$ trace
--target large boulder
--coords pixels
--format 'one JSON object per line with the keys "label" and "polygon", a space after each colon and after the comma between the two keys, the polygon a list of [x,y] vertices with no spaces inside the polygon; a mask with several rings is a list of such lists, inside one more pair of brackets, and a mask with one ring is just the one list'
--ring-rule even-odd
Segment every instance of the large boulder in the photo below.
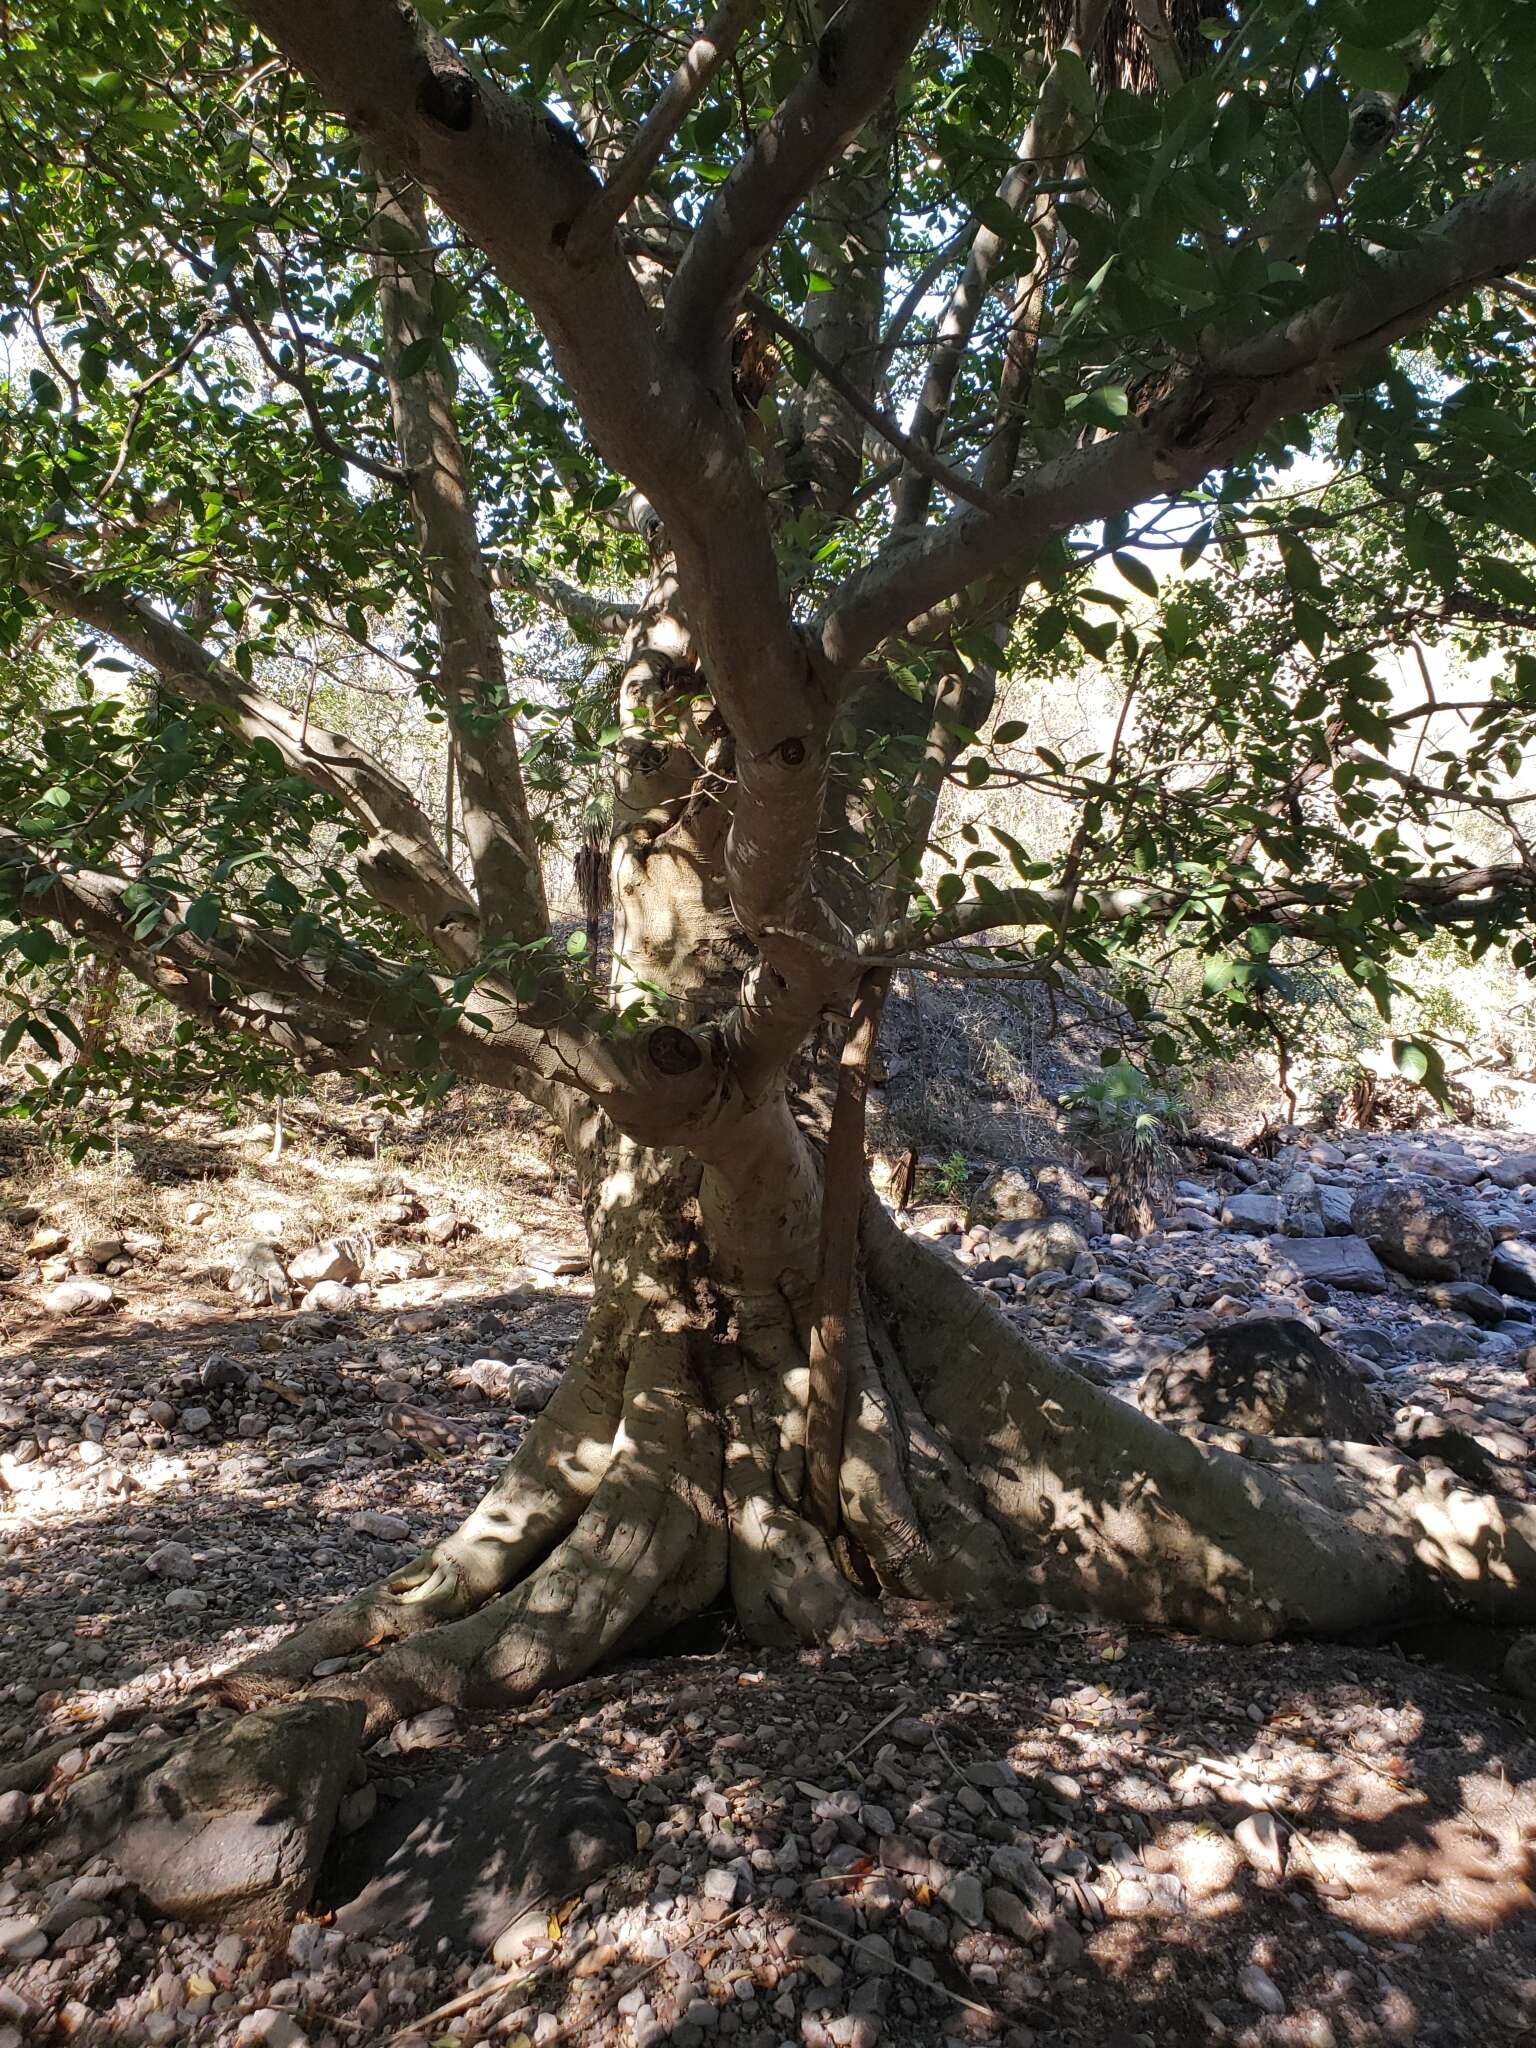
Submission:
{"label": "large boulder", "polygon": [[1040,1221],[1023,1221],[995,1227],[991,1233],[993,1251],[1006,1247],[1006,1255],[1015,1270],[1029,1276],[1048,1270],[1070,1271],[1076,1259],[1089,1249],[1087,1238],[1077,1225],[1060,1216]]}
{"label": "large boulder", "polygon": [[285,1308],[291,1305],[291,1289],[287,1273],[275,1247],[267,1241],[249,1239],[235,1245],[227,1261],[226,1285],[228,1292],[250,1307],[280,1306]]}
{"label": "large boulder", "polygon": [[1385,1433],[1390,1418],[1371,1387],[1332,1346],[1298,1318],[1261,1317],[1222,1325],[1148,1373],[1137,1394],[1142,1411],[1163,1422],[1219,1424],[1265,1436],[1308,1436],[1375,1442]]}
{"label": "large boulder", "polygon": [[572,1745],[555,1742],[500,1750],[455,1776],[426,1782],[341,1844],[323,1877],[324,1899],[336,1908],[336,1923],[353,1936],[404,1937],[428,1946],[446,1938],[454,1948],[484,1950],[532,1908],[562,1904],[613,1866],[637,1853],[633,1825],[602,1771]]}
{"label": "large boulder", "polygon": [[1266,1261],[1276,1278],[1301,1286],[1318,1283],[1341,1291],[1368,1294],[1384,1293],[1388,1286],[1387,1274],[1372,1248],[1360,1237],[1351,1235],[1319,1238],[1271,1237],[1263,1240],[1262,1249]]}
{"label": "large boulder", "polygon": [[107,1853],[156,1913],[181,1921],[260,1933],[276,1928],[307,1907],[361,1743],[366,1711],[359,1701],[314,1698],[221,1719],[148,1753],[131,1748],[122,1759],[85,1775],[72,1787],[63,1822],[63,1840],[74,1854]]}
{"label": "large boulder", "polygon": [[1420,1177],[1367,1184],[1355,1197],[1351,1216],[1356,1230],[1384,1262],[1411,1277],[1428,1281],[1487,1280],[1494,1250],[1492,1236],[1465,1201],[1445,1187]]}
{"label": "large boulder", "polygon": [[1063,1164],[1050,1164],[1036,1169],[1033,1179],[1051,1215],[1068,1219],[1090,1238],[1100,1235],[1103,1229],[1102,1213],[1093,1190],[1078,1172]]}
{"label": "large boulder", "polygon": [[1228,1230],[1259,1236],[1279,1232],[1285,1223],[1285,1208],[1280,1196],[1255,1189],[1246,1189],[1227,1197],[1220,1212],[1221,1223]]}

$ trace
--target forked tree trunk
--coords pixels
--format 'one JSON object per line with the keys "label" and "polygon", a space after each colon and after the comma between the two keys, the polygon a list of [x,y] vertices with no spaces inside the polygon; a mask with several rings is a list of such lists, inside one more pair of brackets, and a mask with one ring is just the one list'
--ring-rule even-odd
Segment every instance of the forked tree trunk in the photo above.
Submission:
{"label": "forked tree trunk", "polygon": [[[457,1531],[389,1583],[368,1590],[230,1676],[225,1689],[246,1702],[309,1686],[322,1659],[361,1658],[322,1687],[363,1699],[374,1731],[434,1703],[497,1704],[526,1699],[725,1601],[753,1642],[827,1641],[871,1623],[881,1594],[996,1607],[1044,1601],[1253,1640],[1292,1631],[1336,1633],[1460,1604],[1493,1621],[1536,1615],[1536,1513],[1475,1494],[1381,1447],[1174,1433],[1082,1379],[1029,1343],[944,1255],[901,1233],[865,1187],[858,1241],[837,1370],[841,1426],[833,1487],[809,1484],[806,1422],[821,1213],[821,1159],[793,1119],[783,1078],[685,1151],[647,1150],[576,1110],[567,1134],[581,1174],[593,1257],[594,1309],[557,1392],[485,1499]],[[727,806],[709,800],[710,779],[731,766],[663,560],[624,653],[613,824],[613,995],[621,1004],[645,994],[684,1026],[733,1014],[751,955],[724,879]]]}
{"label": "forked tree trunk", "polygon": [[431,1704],[494,1705],[525,1699],[726,1600],[753,1642],[832,1641],[867,1624],[880,1594],[996,1607],[1042,1601],[1251,1640],[1292,1632],[1331,1634],[1451,1607],[1500,1623],[1536,1615],[1536,1516],[1375,1446],[1174,1433],[1088,1383],[1032,1346],[942,1254],[901,1234],[871,1196],[864,1206],[840,1477],[840,1526],[829,1543],[804,1512],[807,1353],[818,1198],[818,1161],[781,1104],[759,1114],[726,1170],[617,1142],[591,1195],[596,1305],[558,1391],[490,1493],[459,1530],[386,1587],[361,1596],[236,1673],[228,1686],[248,1702],[306,1684],[319,1659],[369,1649],[367,1662],[323,1687],[364,1698],[375,1731]]}

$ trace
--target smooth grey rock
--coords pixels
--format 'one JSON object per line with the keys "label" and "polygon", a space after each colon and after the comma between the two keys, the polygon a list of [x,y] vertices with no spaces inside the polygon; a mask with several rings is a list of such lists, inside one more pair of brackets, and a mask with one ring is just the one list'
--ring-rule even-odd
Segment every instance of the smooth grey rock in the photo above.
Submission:
{"label": "smooth grey rock", "polygon": [[1475,1281],[1458,1280],[1434,1284],[1426,1290],[1426,1299],[1435,1306],[1467,1316],[1477,1323],[1487,1326],[1497,1325],[1505,1318],[1503,1299],[1494,1290]]}
{"label": "smooth grey rock", "polygon": [[1494,1250],[1488,1276],[1492,1285],[1503,1293],[1524,1300],[1536,1300],[1536,1244],[1512,1237],[1500,1243]]}
{"label": "smooth grey rock", "polygon": [[1245,2000],[1272,2016],[1284,2015],[1286,2002],[1282,1993],[1265,1971],[1258,1964],[1248,1963],[1238,1972],[1238,1987]]}
{"label": "smooth grey rock", "polygon": [[1347,1236],[1353,1234],[1352,1212],[1354,1196],[1354,1189],[1323,1184],[1317,1188],[1318,1203],[1327,1236]]}
{"label": "smooth grey rock", "polygon": [[1227,1229],[1257,1236],[1280,1232],[1285,1219],[1285,1205],[1279,1197],[1252,1189],[1248,1189],[1232,1195],[1225,1202],[1220,1213],[1221,1224]]}
{"label": "smooth grey rock", "polygon": [[1348,1292],[1379,1294],[1388,1290],[1387,1274],[1370,1246],[1359,1236],[1338,1236],[1319,1239],[1272,1237],[1263,1240],[1264,1254],[1274,1276],[1302,1286],[1313,1281]]}
{"label": "smooth grey rock", "polygon": [[157,1914],[187,1922],[259,1932],[290,1919],[307,1905],[359,1747],[365,1716],[361,1701],[315,1698],[249,1712],[201,1727],[190,1737],[126,1756],[77,1780],[70,1789],[62,1828],[66,1849],[82,1854],[104,1850]]}
{"label": "smooth grey rock", "polygon": [[1536,1151],[1512,1155],[1487,1167],[1487,1178],[1500,1189],[1512,1190],[1523,1186],[1536,1185]]}
{"label": "smooth grey rock", "polygon": [[511,1923],[537,1906],[567,1898],[636,1851],[633,1825],[602,1772],[573,1745],[557,1742],[501,1750],[455,1776],[425,1783],[340,1845],[324,1874],[323,1893],[340,1926],[353,1936],[407,1937],[425,1946],[446,1938],[455,1948],[488,1949]]}
{"label": "smooth grey rock", "polygon": [[1357,1193],[1352,1211],[1355,1229],[1383,1262],[1414,1278],[1431,1281],[1486,1280],[1495,1248],[1490,1233],[1465,1201],[1448,1189],[1423,1178],[1371,1183]]}
{"label": "smooth grey rock", "polygon": [[1166,1422],[1211,1422],[1265,1436],[1310,1436],[1375,1442],[1385,1431],[1389,1418],[1373,1391],[1340,1353],[1297,1318],[1260,1317],[1217,1326],[1178,1355],[1150,1371],[1137,1394],[1142,1411]]}

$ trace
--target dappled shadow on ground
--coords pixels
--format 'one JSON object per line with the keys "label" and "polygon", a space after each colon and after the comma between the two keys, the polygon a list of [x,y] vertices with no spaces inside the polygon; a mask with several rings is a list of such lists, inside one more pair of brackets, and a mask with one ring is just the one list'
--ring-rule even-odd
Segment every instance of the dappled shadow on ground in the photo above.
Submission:
{"label": "dappled shadow on ground", "polygon": [[[712,1655],[640,1662],[473,1729],[435,1764],[452,1765],[501,1741],[566,1736],[613,1771],[647,1842],[639,1869],[582,1902],[556,1901],[560,1944],[474,2006],[468,2038],[506,2038],[552,2014],[578,2040],[622,2039],[615,2002],[645,2003],[665,2031],[701,1997],[751,2042],[871,2040],[836,2024],[864,2013],[895,2044],[1006,2037],[1015,2044],[1238,2041],[1247,2048],[1526,2040],[1536,2017],[1536,1931],[1530,1886],[1536,1826],[1536,1745],[1493,1696],[1389,1652],[1312,1644],[1234,1648],[1052,1619],[1032,1633],[909,1615],[900,1635],[835,1656],[755,1657],[737,1642]],[[1013,1843],[1031,1851],[1055,1902],[1023,1912],[1012,1935],[964,1922],[957,1871],[996,1883],[993,1851]],[[744,1857],[755,1866],[744,1910],[705,1896],[703,1877]],[[1027,1814],[1011,1820],[980,1783],[999,1760],[1011,1764]],[[1233,1833],[1255,1814],[1243,1837],[1277,1847],[1277,1868],[1254,1868]],[[868,1933],[892,1943],[872,1959],[856,1945]],[[421,1780],[421,1756],[383,1766]]]}
{"label": "dappled shadow on ground", "polygon": [[[0,1739],[12,1753],[139,1706],[161,1707],[327,1604],[391,1570],[454,1526],[484,1491],[523,1431],[523,1420],[447,1376],[463,1358],[563,1348],[579,1324],[584,1302],[565,1293],[489,1286],[417,1311],[425,1326],[403,1334],[391,1308],[329,1322],[267,1312],[152,1313],[66,1324],[35,1322],[0,1351]],[[91,1423],[108,1423],[97,1463],[80,1462]],[[148,1562],[166,1544],[187,1553],[158,1568]],[[182,1419],[201,1410],[207,1420],[191,1431]]]}
{"label": "dappled shadow on ground", "polygon": [[[646,1835],[639,1865],[572,1912],[558,1899],[560,1939],[548,1958],[474,2007],[461,2039],[514,2039],[548,2013],[583,2041],[626,2041],[616,2005],[637,1989],[667,2029],[697,2000],[719,2009],[712,2029],[764,2048],[861,2044],[842,2021],[879,2021],[884,2042],[916,2048],[956,2035],[1089,2045],[1232,2040],[1259,2048],[1516,2041],[1536,2020],[1530,1856],[1536,1840],[1536,1750],[1509,1702],[1387,1650],[1310,1643],[1244,1648],[1041,1615],[1039,1628],[892,1610],[889,1637],[834,1655],[757,1654],[732,1637],[707,1654],[642,1658],[512,1713],[468,1724],[442,1753],[375,1754],[369,1765],[380,1786],[448,1770],[502,1742],[564,1735],[617,1776]],[[393,1319],[357,1318],[342,1333],[268,1351],[281,1317],[74,1329],[34,1340],[24,1354],[93,1398],[130,1383],[136,1396],[231,1352],[293,1391],[270,1407],[316,1423],[299,1447],[340,1440],[340,1464],[296,1477],[213,1419],[210,1442],[177,1436],[147,1461],[121,1460],[134,1489],[66,1508],[16,1496],[3,1520],[9,1665],[0,1682],[62,1697],[48,1711],[13,1694],[14,1732],[92,1711],[71,1663],[56,1674],[34,1654],[51,1637],[107,1642],[114,1682],[155,1676],[143,1700],[161,1709],[315,1604],[350,1590],[453,1525],[489,1480],[506,1416],[446,1387],[443,1366],[490,1343],[492,1324],[533,1312],[568,1336],[578,1304],[515,1294],[451,1302],[420,1339],[416,1397],[485,1425],[470,1445],[438,1457],[382,1442]],[[279,1958],[267,1969],[314,2043],[380,2039],[462,1988],[475,1959],[387,1957],[318,1927],[300,1970]],[[952,1880],[969,1869],[991,1886],[995,1849],[1026,1845],[1051,1887],[1005,1934],[991,1917],[971,1926]],[[178,1611],[141,1560],[166,1539],[192,1550],[207,1607]],[[1248,1815],[1270,1814],[1279,1872],[1253,1868],[1233,1834]],[[384,1543],[353,1525],[361,1507],[403,1514],[409,1535]],[[705,1873],[743,1859],[741,1905],[706,1898]],[[393,1990],[374,2018],[344,2024],[365,1979]],[[973,1766],[1003,1761],[1015,1773],[1013,1812]],[[143,1962],[125,1951],[119,1977],[91,1994],[102,2012]],[[1287,2009],[1268,2014],[1255,2001],[1257,1968]],[[875,1968],[855,1944],[868,1933],[893,1944]],[[15,1353],[0,1361],[0,1400],[17,1387]],[[431,1996],[411,1972],[438,1971]]]}

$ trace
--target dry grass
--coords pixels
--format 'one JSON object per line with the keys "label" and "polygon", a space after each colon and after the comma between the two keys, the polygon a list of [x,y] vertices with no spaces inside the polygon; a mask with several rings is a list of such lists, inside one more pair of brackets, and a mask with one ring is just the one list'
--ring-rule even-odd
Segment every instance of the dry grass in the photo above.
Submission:
{"label": "dry grass", "polygon": [[12,1131],[4,1160],[3,1209],[14,1219],[12,1235],[25,1238],[37,1219],[67,1232],[72,1242],[135,1231],[185,1243],[201,1204],[195,1236],[211,1252],[242,1237],[265,1236],[290,1252],[333,1235],[374,1230],[380,1205],[409,1189],[430,1210],[450,1210],[467,1221],[474,1252],[451,1246],[434,1255],[440,1270],[519,1241],[530,1227],[559,1228],[569,1213],[568,1173],[555,1163],[556,1135],[540,1114],[508,1098],[470,1090],[434,1112],[390,1116],[334,1103],[308,1103],[287,1110],[279,1128],[269,1119],[224,1129],[215,1118],[183,1117],[162,1129],[122,1128],[112,1150],[71,1166],[38,1132]]}

